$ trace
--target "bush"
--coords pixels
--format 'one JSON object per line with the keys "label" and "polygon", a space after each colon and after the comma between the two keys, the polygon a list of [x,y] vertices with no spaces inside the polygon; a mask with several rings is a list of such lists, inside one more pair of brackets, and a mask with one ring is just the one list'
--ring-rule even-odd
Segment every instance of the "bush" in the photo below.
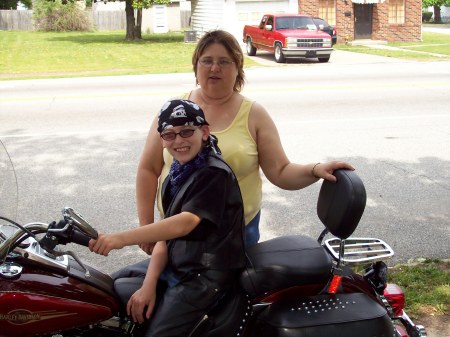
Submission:
{"label": "bush", "polygon": [[46,31],[55,31],[59,32],[64,31],[87,31],[91,30],[92,25],[85,11],[80,8],[75,2],[68,2],[64,4],[60,1],[36,0],[34,7],[34,19],[37,30]]}
{"label": "bush", "polygon": [[422,14],[422,22],[428,22],[430,21],[433,14],[433,12],[427,11],[423,11]]}

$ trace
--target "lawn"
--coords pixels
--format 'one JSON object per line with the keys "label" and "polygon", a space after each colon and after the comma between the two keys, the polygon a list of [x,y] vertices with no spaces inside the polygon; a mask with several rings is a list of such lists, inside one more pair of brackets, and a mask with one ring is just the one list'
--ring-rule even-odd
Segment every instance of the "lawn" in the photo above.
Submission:
{"label": "lawn", "polygon": [[423,261],[406,264],[398,265],[390,269],[389,276],[389,282],[398,284],[404,290],[406,297],[406,308],[413,317],[418,318],[424,315],[450,315],[450,261],[443,261],[426,259]]}
{"label": "lawn", "polygon": [[[69,32],[59,33],[20,31],[0,31],[0,79],[35,78],[81,76],[125,75],[136,74],[192,72],[191,56],[195,47],[195,43],[185,43],[183,33],[156,34],[144,34],[141,42],[128,42],[124,40],[125,35],[124,31],[106,32]],[[450,59],[450,35],[423,32],[423,42],[411,43],[394,43],[388,44],[402,49],[394,51],[357,46],[336,45],[335,49],[374,54],[383,56],[424,61]],[[439,57],[423,53],[416,53],[411,51],[431,52],[444,55],[444,57]],[[246,57],[245,66],[251,66],[257,64],[252,59]]]}
{"label": "lawn", "polygon": [[58,77],[66,75],[118,75],[156,73],[167,73],[188,72],[192,71],[191,56],[196,44],[183,43],[183,35],[179,33],[155,35],[144,35],[143,41],[130,43],[124,40],[125,32],[71,32],[57,33],[14,31],[0,31],[0,43],[2,47],[0,51],[0,73],[5,77],[53,77]]}
{"label": "lawn", "polygon": [[450,35],[440,34],[436,33],[424,32],[423,35],[423,42],[417,42],[413,43],[409,42],[397,43],[389,43],[390,46],[398,47],[407,50],[411,50],[422,51],[432,53],[442,54],[450,56]]}

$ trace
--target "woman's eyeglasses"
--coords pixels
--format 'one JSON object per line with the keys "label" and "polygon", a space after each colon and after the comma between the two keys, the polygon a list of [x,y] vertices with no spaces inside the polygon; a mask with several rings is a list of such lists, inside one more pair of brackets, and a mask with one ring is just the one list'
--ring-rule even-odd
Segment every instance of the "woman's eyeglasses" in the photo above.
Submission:
{"label": "woman's eyeglasses", "polygon": [[222,69],[230,67],[234,62],[228,59],[221,59],[217,61],[212,60],[214,59],[208,58],[202,58],[198,60],[198,61],[200,65],[206,68],[210,68],[215,64],[216,64]]}
{"label": "woman's eyeglasses", "polygon": [[187,138],[191,137],[194,133],[196,129],[184,129],[179,132],[178,133],[169,131],[170,132],[165,132],[160,134],[160,136],[163,140],[167,141],[171,141],[175,140],[177,135],[178,135],[182,138]]}

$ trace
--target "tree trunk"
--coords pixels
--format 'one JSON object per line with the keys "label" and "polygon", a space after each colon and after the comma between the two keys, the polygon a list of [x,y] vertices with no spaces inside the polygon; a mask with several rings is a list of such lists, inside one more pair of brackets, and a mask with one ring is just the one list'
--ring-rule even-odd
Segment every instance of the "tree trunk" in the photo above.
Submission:
{"label": "tree trunk", "polygon": [[132,5],[133,1],[134,0],[127,0],[125,1],[126,5],[125,9],[126,13],[126,40],[128,41],[132,41],[138,39],[136,36],[135,22],[134,9]]}
{"label": "tree trunk", "polygon": [[138,39],[142,39],[142,16],[143,12],[142,8],[139,8],[137,11],[136,25],[135,28],[135,38]]}
{"label": "tree trunk", "polygon": [[434,10],[434,22],[437,23],[442,23],[441,16],[441,10],[439,5],[435,5],[433,6]]}

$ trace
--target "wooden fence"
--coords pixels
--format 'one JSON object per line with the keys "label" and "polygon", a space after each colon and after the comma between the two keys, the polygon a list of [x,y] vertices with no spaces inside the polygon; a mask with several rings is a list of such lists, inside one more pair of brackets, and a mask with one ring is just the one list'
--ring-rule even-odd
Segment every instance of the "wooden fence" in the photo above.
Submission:
{"label": "wooden fence", "polygon": [[124,10],[122,11],[92,11],[92,15],[94,27],[98,30],[126,30],[126,14]]}
{"label": "wooden fence", "polygon": [[0,30],[34,30],[33,22],[32,18],[33,14],[33,10],[0,10]]}
{"label": "wooden fence", "polygon": [[[0,30],[34,30],[35,28],[33,22],[33,10],[0,10]],[[98,30],[126,30],[126,15],[124,10],[104,11],[97,11],[87,10],[89,17],[92,17],[93,27]],[[180,10],[180,26],[182,30],[190,27],[189,25],[190,11]]]}

